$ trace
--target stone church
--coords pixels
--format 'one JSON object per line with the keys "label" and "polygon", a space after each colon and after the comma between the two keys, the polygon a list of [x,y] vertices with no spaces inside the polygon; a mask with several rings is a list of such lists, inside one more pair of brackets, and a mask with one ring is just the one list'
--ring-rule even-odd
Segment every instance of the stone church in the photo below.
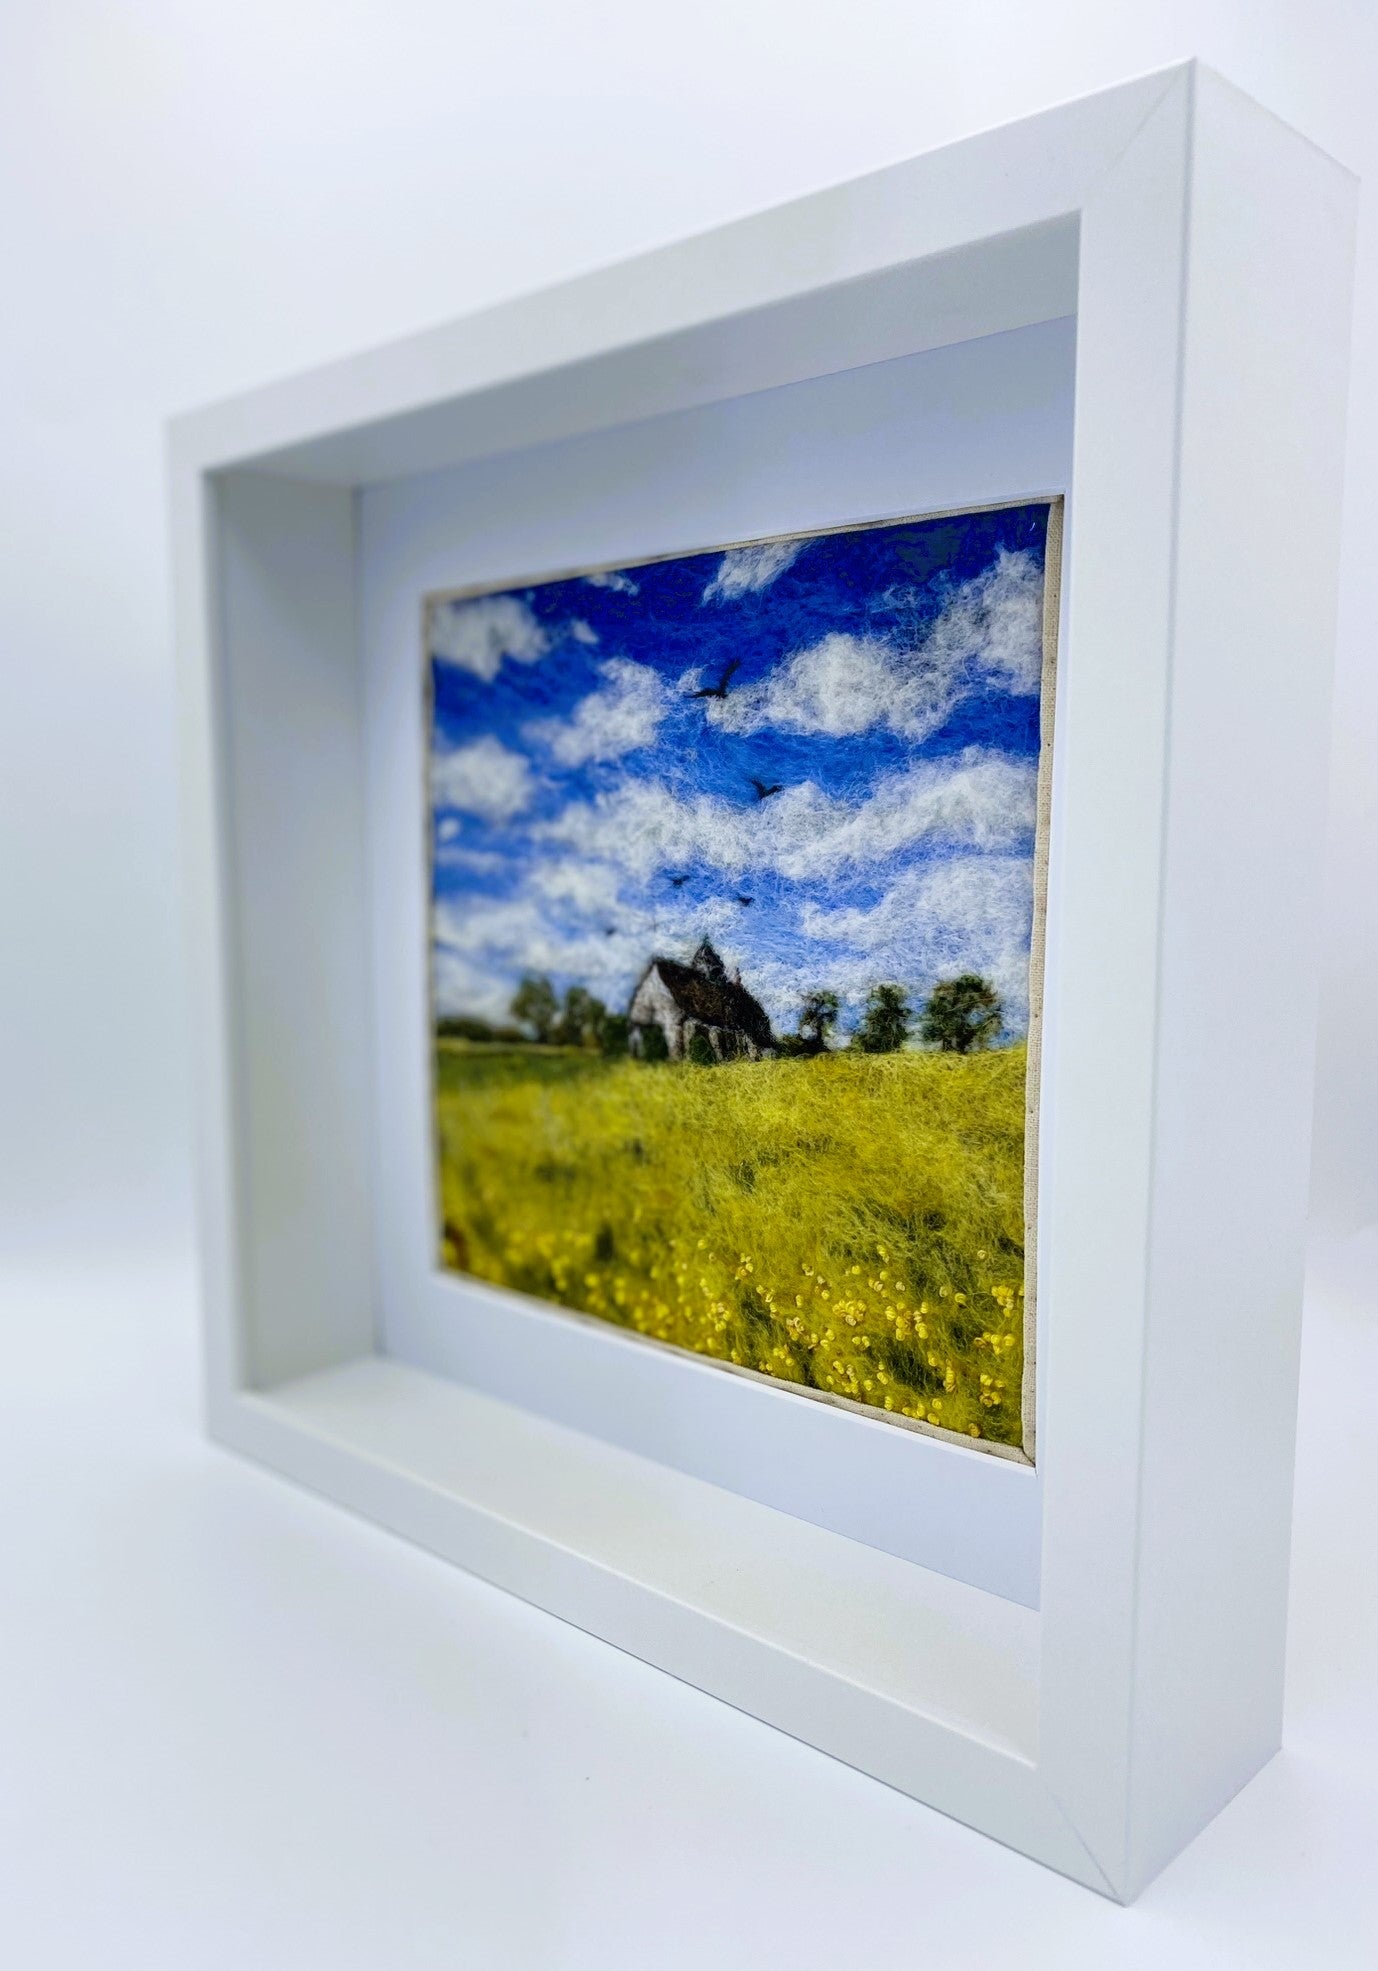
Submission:
{"label": "stone church", "polygon": [[715,947],[705,938],[687,965],[667,958],[653,957],[635,988],[628,1008],[630,1053],[643,1059],[648,1052],[648,1035],[656,1028],[663,1037],[666,1056],[673,1060],[685,1058],[696,1035],[702,1035],[717,1060],[759,1059],[774,1053],[775,1044],[768,1017],[757,999],[742,985],[739,975],[730,977]]}

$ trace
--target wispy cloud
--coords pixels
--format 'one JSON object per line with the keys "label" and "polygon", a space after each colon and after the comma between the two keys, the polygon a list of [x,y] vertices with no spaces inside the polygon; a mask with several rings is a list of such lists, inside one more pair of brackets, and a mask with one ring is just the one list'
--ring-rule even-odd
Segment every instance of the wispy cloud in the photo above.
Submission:
{"label": "wispy cloud", "polygon": [[730,549],[725,552],[717,571],[704,590],[702,601],[731,601],[769,586],[791,565],[808,542],[800,541],[776,542]]}
{"label": "wispy cloud", "polygon": [[659,677],[648,667],[623,658],[612,658],[599,667],[606,687],[580,700],[567,719],[533,721],[524,728],[525,738],[544,744],[561,765],[573,768],[592,762],[612,760],[652,743],[672,701]]}
{"label": "wispy cloud", "polygon": [[[1039,690],[1042,656],[1043,573],[1032,555],[1002,551],[988,570],[956,588],[926,630],[916,636],[860,636],[836,631],[779,664],[762,680],[709,703],[709,719],[729,732],[749,733],[767,730],[841,738],[884,727],[912,741],[922,741],[942,726],[966,694],[994,682],[1013,694],[1034,695]],[[902,611],[904,598],[893,594],[887,600]]]}
{"label": "wispy cloud", "polygon": [[729,965],[737,965],[780,1029],[791,1026],[809,983],[829,984],[855,1018],[877,980],[893,980],[909,990],[916,1007],[938,979],[971,969],[989,978],[1002,997],[1007,1027],[1018,1032],[1027,1020],[1032,878],[1027,856],[961,854],[894,869],[878,900],[830,907],[787,887],[764,918],[721,893],[687,901],[668,900],[607,862],[569,856],[529,866],[511,894],[470,896],[437,904],[435,922],[437,998],[441,1008],[500,1015],[522,970],[531,969],[578,980],[616,1010],[622,1008],[652,951],[685,957],[703,936],[711,937]]}
{"label": "wispy cloud", "polygon": [[534,862],[528,871],[525,887],[528,894],[546,904],[562,906],[593,919],[605,920],[623,904],[621,874],[615,867],[607,863],[569,857]]}
{"label": "wispy cloud", "polygon": [[463,600],[443,600],[431,603],[427,628],[428,651],[433,658],[459,666],[485,682],[492,682],[505,659],[524,664],[536,663],[550,647],[550,638],[526,603],[512,595],[495,595]]}
{"label": "wispy cloud", "polygon": [[434,853],[435,863],[448,871],[463,871],[477,875],[498,875],[509,867],[508,858],[497,852],[474,848],[456,843],[453,836],[444,839],[444,823],[438,833],[441,838]]}
{"label": "wispy cloud", "polygon": [[1029,943],[1032,917],[1032,863],[1024,856],[960,856],[904,868],[874,905],[830,908],[806,902],[799,919],[804,937],[842,948],[828,957],[823,968],[845,994],[864,992],[868,984],[882,978],[925,989],[939,979],[972,970],[990,979],[1003,999],[1007,1026],[1017,1029],[1027,1020]]}
{"label": "wispy cloud", "polygon": [[639,593],[639,585],[625,571],[613,571],[599,571],[586,575],[583,579],[591,586],[615,591],[634,596]]}
{"label": "wispy cloud", "polygon": [[987,852],[1016,848],[1033,832],[1036,768],[1032,761],[972,749],[953,759],[923,762],[882,777],[858,800],[830,795],[811,782],[798,784],[765,803],[746,806],[706,795],[683,798],[661,782],[634,779],[590,802],[576,802],[534,830],[534,835],[613,862],[641,880],[657,869],[702,862],[733,878],[759,868],[798,882],[816,879],[849,867],[860,869],[918,844],[970,847]]}
{"label": "wispy cloud", "polygon": [[533,775],[525,757],[504,747],[495,737],[485,736],[458,747],[434,751],[432,758],[432,801],[437,810],[457,810],[490,822],[507,822],[529,805],[533,790]]}
{"label": "wispy cloud", "polygon": [[436,1013],[440,1015],[460,1014],[498,1022],[507,1018],[513,987],[503,971],[495,972],[486,956],[458,952],[437,934],[433,939],[431,957],[431,979]]}
{"label": "wispy cloud", "polygon": [[[582,910],[573,897],[551,898],[528,888],[511,897],[471,896],[460,902],[442,901],[435,907],[433,929],[438,1003],[442,1011],[473,1010],[488,1018],[504,1013],[517,978],[527,969],[576,979],[610,1006],[621,1011],[650,952],[653,930],[650,917],[623,903],[620,920],[608,923],[606,910]],[[480,986],[486,994],[482,1005],[472,996]]]}

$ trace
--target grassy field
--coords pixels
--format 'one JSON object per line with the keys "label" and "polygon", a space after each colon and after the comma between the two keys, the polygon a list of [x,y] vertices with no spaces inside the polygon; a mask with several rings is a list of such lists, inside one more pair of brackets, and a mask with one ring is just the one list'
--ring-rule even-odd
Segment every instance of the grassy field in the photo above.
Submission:
{"label": "grassy field", "polygon": [[610,1321],[645,1335],[815,1389],[1003,1444],[1020,1444],[1023,1313],[1023,1159],[1025,1054],[1022,1048],[978,1054],[843,1054],[701,1068],[613,1061],[573,1050],[493,1047],[440,1040],[437,1050],[437,1114],[446,1265]]}

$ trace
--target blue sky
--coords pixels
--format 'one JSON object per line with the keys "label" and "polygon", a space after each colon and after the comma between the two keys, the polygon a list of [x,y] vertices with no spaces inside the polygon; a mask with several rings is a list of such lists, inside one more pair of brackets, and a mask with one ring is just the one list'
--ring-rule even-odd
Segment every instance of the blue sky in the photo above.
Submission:
{"label": "blue sky", "polygon": [[[620,1011],[650,956],[684,957],[707,935],[765,1005],[778,1031],[792,1031],[803,993],[830,986],[844,999],[844,1031],[858,1017],[870,984],[895,980],[919,1003],[938,978],[977,969],[998,986],[1010,1035],[1027,1026],[1046,502],[719,551],[427,606],[426,633],[432,672],[433,972],[437,1010],[501,1018],[523,971],[547,972],[559,990],[578,982]],[[694,698],[733,665],[724,697]]]}

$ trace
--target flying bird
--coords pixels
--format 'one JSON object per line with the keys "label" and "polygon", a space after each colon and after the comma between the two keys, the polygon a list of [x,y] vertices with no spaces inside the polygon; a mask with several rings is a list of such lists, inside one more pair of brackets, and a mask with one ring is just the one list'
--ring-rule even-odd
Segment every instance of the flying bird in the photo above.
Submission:
{"label": "flying bird", "polygon": [[702,687],[689,695],[695,699],[707,699],[712,698],[721,700],[726,698],[730,681],[740,667],[742,659],[734,659],[724,669],[716,686]]}
{"label": "flying bird", "polygon": [[754,898],[740,893],[735,895],[734,899],[737,904],[743,907],[750,907],[754,902]]}
{"label": "flying bird", "polygon": [[669,877],[672,887],[677,889],[682,888],[688,880],[688,874]]}
{"label": "flying bird", "polygon": [[750,776],[750,783],[755,791],[758,802],[762,802],[779,793],[783,790],[783,783],[767,784],[754,776]]}

